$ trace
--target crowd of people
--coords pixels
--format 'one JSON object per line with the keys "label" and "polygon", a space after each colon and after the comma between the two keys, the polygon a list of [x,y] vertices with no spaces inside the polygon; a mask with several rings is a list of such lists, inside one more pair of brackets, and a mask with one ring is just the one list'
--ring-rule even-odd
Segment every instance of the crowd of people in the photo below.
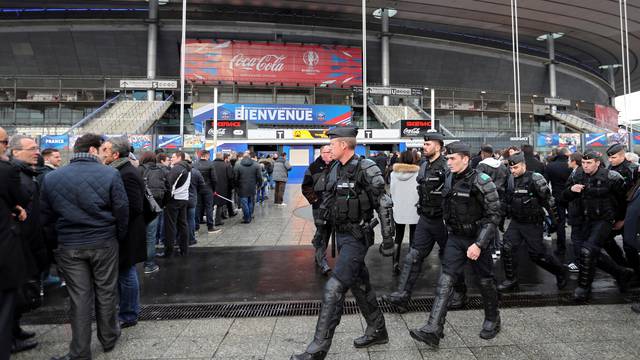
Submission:
{"label": "crowd of people", "polygon": [[[91,359],[91,321],[94,310],[99,340],[105,352],[112,351],[119,337],[121,329],[137,325],[140,309],[140,287],[136,265],[143,263],[144,275],[160,271],[159,261],[176,256],[188,256],[189,247],[197,243],[197,234],[201,224],[206,224],[208,233],[219,233],[224,224],[223,220],[237,215],[237,205],[241,205],[244,223],[252,222],[254,204],[263,204],[268,198],[269,190],[275,188],[275,204],[283,207],[284,187],[291,167],[285,153],[268,155],[258,160],[254,153],[218,153],[212,162],[208,151],[197,151],[195,158],[180,150],[170,154],[161,149],[136,156],[126,137],[107,138],[94,134],[85,134],[77,139],[68,165],[62,166],[61,152],[51,148],[41,150],[34,139],[23,135],[10,136],[0,127],[0,176],[3,184],[0,197],[0,303],[0,359],[9,359],[9,354],[30,350],[36,347],[35,333],[24,330],[20,325],[21,315],[41,305],[46,286],[65,286],[70,299],[72,339],[68,354],[51,359]],[[157,245],[163,245],[163,252],[156,253]]]}

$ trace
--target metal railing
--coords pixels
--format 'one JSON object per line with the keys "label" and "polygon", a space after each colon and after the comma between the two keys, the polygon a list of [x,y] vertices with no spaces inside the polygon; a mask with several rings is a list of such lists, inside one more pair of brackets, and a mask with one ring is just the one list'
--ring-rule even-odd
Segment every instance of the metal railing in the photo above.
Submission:
{"label": "metal railing", "polygon": [[101,106],[86,116],[81,120],[77,123],[70,127],[64,134],[65,135],[69,134],[76,129],[80,127],[109,107],[120,98],[122,94],[118,94],[106,102]]}

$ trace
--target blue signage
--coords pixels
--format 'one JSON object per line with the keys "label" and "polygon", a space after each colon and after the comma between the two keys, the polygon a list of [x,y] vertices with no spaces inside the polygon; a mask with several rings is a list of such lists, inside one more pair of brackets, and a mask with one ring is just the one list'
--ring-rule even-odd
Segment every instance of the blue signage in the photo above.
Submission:
{"label": "blue signage", "polygon": [[[326,126],[347,125],[351,123],[352,115],[352,111],[350,106],[340,105],[297,105],[275,104],[229,104],[226,103],[218,105],[218,121],[231,120],[242,120],[258,124],[283,125],[311,125]],[[193,114],[194,124],[196,131],[201,133],[204,129],[204,122],[213,119],[213,104],[196,104],[193,109]]]}
{"label": "blue signage", "polygon": [[45,135],[41,137],[40,146],[42,149],[53,148],[59,150],[69,150],[69,139],[68,135]]}
{"label": "blue signage", "polygon": [[157,144],[159,148],[170,149],[178,149],[183,146],[182,145],[182,137],[179,135],[158,135],[157,140]]}

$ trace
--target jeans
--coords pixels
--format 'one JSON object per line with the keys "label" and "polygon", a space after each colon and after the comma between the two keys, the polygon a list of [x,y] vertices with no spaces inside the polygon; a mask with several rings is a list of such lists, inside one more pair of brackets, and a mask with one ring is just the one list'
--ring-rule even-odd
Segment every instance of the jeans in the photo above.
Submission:
{"label": "jeans", "polygon": [[186,255],[188,251],[188,236],[189,232],[187,214],[188,201],[183,200],[179,200],[171,199],[164,210],[165,218],[165,253],[168,257],[173,253],[174,243],[178,238],[178,244],[180,248],[182,255]]}
{"label": "jeans", "polygon": [[276,181],[276,185],[274,199],[274,203],[277,204],[282,204],[283,202],[284,194],[286,185],[286,181]]}
{"label": "jeans", "polygon": [[161,211],[158,216],[147,225],[146,234],[147,255],[147,259],[144,263],[144,266],[148,268],[153,267],[155,264],[156,246],[156,242],[159,223],[160,223],[163,214]]}
{"label": "jeans", "polygon": [[156,244],[164,244],[165,237],[165,233],[164,224],[165,223],[164,218],[164,211],[158,215],[157,231],[156,240],[157,238]]}
{"label": "jeans", "polygon": [[72,337],[69,354],[74,359],[91,359],[91,317],[94,307],[97,326],[97,336],[103,347],[112,347],[119,337],[120,331],[117,321],[118,261],[118,245],[116,239],[107,247],[92,249],[56,249],[54,252],[57,264],[63,272],[71,306],[71,321]]}
{"label": "jeans", "polygon": [[256,201],[259,203],[262,203],[265,199],[266,192],[267,188],[267,184],[265,183],[263,183],[259,189],[257,191],[257,197]]}
{"label": "jeans", "polygon": [[196,241],[195,235],[197,223],[196,214],[196,208],[188,208],[187,211],[187,219],[189,231],[188,239],[190,244],[195,243]]}
{"label": "jeans", "polygon": [[243,219],[246,223],[251,221],[254,208],[254,201],[253,197],[240,197],[240,202],[242,207],[243,215]]}
{"label": "jeans", "polygon": [[137,321],[140,313],[140,296],[138,276],[135,265],[128,269],[120,271],[118,278],[118,283],[120,299],[119,304],[120,307],[118,316],[120,321],[125,322],[133,322]]}

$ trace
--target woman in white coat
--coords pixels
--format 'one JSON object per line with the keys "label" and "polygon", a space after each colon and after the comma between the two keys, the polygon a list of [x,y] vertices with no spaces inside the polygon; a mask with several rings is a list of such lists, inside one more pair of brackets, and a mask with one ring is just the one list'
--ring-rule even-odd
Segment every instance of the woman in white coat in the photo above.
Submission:
{"label": "woman in white coat", "polygon": [[397,243],[396,251],[393,257],[393,268],[394,274],[400,274],[399,263],[401,249],[401,245],[404,237],[406,225],[409,225],[409,233],[410,243],[413,243],[415,229],[419,219],[416,206],[419,201],[416,178],[420,168],[418,165],[419,159],[414,151],[407,150],[402,152],[397,163],[394,164],[390,177],[390,190],[394,205],[393,210],[396,232],[395,242]]}

